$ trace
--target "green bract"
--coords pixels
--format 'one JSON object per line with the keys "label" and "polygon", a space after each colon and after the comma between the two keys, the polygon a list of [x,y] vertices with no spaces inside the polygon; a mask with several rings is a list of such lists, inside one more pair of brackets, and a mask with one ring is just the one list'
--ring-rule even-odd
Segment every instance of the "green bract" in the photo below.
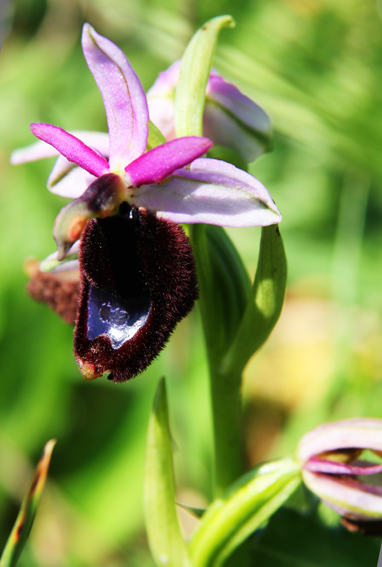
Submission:
{"label": "green bract", "polygon": [[158,386],[148,430],[144,484],[144,504],[147,532],[151,551],[158,566],[165,565],[169,567],[186,567],[190,565],[187,550],[180,531],[175,505],[175,494],[172,455],[172,444],[169,427],[165,381],[162,379]]}
{"label": "green bract", "polygon": [[222,28],[226,26],[234,27],[234,20],[230,15],[216,17],[205,23],[193,37],[187,47],[183,56],[179,81],[176,91],[175,106],[175,127],[177,136],[202,135],[202,123],[205,98],[205,92],[219,33]]}

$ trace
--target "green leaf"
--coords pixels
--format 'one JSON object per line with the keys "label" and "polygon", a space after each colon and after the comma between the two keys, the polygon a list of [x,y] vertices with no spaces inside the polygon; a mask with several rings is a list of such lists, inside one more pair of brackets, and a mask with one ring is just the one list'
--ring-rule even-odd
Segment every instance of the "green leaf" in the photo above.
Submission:
{"label": "green leaf", "polygon": [[199,527],[192,538],[190,545],[190,551],[193,567],[220,567],[238,546],[252,533],[267,522],[270,517],[290,496],[301,482],[300,470],[298,465],[291,457],[259,466],[252,470],[233,485],[223,498],[215,500],[207,510]]}
{"label": "green leaf", "polygon": [[226,26],[234,27],[234,21],[231,16],[226,15],[214,18],[205,23],[195,34],[188,45],[182,59],[179,82],[176,89],[175,104],[175,125],[177,136],[202,136],[202,120],[205,101],[205,92],[219,33],[222,28]]}
{"label": "green leaf", "polygon": [[219,364],[230,345],[236,334],[247,304],[250,290],[250,280],[245,267],[234,245],[226,232],[222,227],[211,225],[191,225],[190,232],[196,261],[198,278],[200,289],[200,303],[209,359],[214,363]]}
{"label": "green leaf", "polygon": [[163,135],[160,131],[154,124],[151,120],[148,123],[148,133],[147,150],[153,149],[153,148],[161,145],[165,143],[166,141],[165,137]]}
{"label": "green leaf", "polygon": [[37,466],[28,492],[25,496],[11,533],[6,544],[0,560],[0,567],[14,567],[24,547],[32,527],[37,511],[48,472],[51,456],[56,440],[51,440],[45,445],[42,456]]}
{"label": "green leaf", "polygon": [[149,424],[147,442],[144,481],[144,507],[147,533],[152,554],[158,566],[166,565],[168,567],[189,567],[190,563],[186,547],[181,533],[176,511],[174,479],[172,456],[172,442],[169,428],[166,390],[164,378],[159,383]]}
{"label": "green leaf", "polygon": [[328,528],[321,521],[316,513],[302,514],[294,510],[281,508],[271,519],[265,530],[252,542],[251,559],[250,564],[257,567],[358,567],[362,565],[366,566],[377,567],[379,551],[381,543],[379,538],[368,538],[358,533],[349,533],[343,527]]}
{"label": "green leaf", "polygon": [[224,373],[243,370],[250,357],[262,346],[269,336],[278,320],[282,309],[285,293],[287,274],[287,263],[283,244],[278,225],[263,227],[260,247],[260,251],[255,279],[249,297],[248,303],[235,339],[222,364],[222,369]]}

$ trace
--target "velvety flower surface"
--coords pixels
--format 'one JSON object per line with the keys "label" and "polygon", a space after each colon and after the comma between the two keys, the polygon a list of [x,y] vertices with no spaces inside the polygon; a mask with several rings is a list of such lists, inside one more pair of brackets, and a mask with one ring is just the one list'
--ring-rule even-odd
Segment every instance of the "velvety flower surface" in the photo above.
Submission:
{"label": "velvety flower surface", "polygon": [[[204,137],[189,137],[175,139],[146,152],[149,116],[146,97],[138,78],[125,56],[118,47],[85,24],[82,39],[84,55],[103,97],[110,134],[82,132],[75,135],[52,125],[41,123],[31,124],[31,130],[42,142],[13,154],[13,164],[49,156],[55,151],[60,154],[49,179],[49,185],[56,193],[75,199],[60,211],[53,230],[58,252],[40,266],[62,285],[73,265],[69,262],[78,262],[80,289],[74,344],[76,359],[84,377],[91,380],[109,370],[111,379],[118,381],[126,380],[146,368],[164,345],[178,321],[190,311],[197,296],[197,285],[193,255],[188,239],[177,223],[201,222],[232,226],[268,225],[279,222],[282,217],[265,187],[250,175],[227,163],[200,157],[211,147],[212,142]],[[35,298],[43,300],[40,286],[36,286]]]}
{"label": "velvety flower surface", "polygon": [[[302,466],[302,473],[304,481],[308,488],[345,519],[345,525],[353,529],[359,528],[370,533],[380,532],[382,525],[382,482],[380,474],[382,470],[382,420],[367,418],[356,418],[327,424],[316,428],[304,436],[298,446],[297,456]],[[361,456],[365,450],[371,451],[375,458],[372,463],[369,457],[365,459]]]}

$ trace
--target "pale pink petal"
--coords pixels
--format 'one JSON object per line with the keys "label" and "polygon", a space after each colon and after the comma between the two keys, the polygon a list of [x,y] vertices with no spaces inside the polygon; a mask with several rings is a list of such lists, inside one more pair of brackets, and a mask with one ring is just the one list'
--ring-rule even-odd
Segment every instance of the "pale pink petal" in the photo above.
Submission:
{"label": "pale pink petal", "polygon": [[[269,149],[271,132],[271,124],[269,118],[262,108],[244,94],[233,84],[228,82],[212,68],[206,89],[206,99],[203,117],[203,135],[213,140],[214,144],[228,147],[236,151],[249,163]],[[175,90],[179,79],[181,62],[177,61],[164,72],[160,73],[156,81],[147,94],[150,114],[150,118],[168,140],[175,138],[174,113],[174,106]]]}
{"label": "pale pink petal", "polygon": [[271,124],[268,116],[263,109],[248,97],[243,94],[234,84],[228,82],[212,69],[206,90],[206,101],[203,119],[203,134],[213,140],[215,144],[225,146],[235,150],[249,163],[253,161],[265,151],[269,151],[271,134]]}
{"label": "pale pink petal", "polygon": [[203,116],[203,134],[213,140],[214,144],[228,147],[239,153],[247,163],[250,163],[263,154],[266,149],[269,149],[269,137],[262,139],[256,135],[242,123],[225,111],[222,107],[218,106],[207,98]]}
{"label": "pale pink petal", "polygon": [[382,452],[382,420],[371,418],[353,418],[347,420],[339,421],[322,425],[307,433],[301,440],[298,447],[297,454],[299,461],[303,464],[311,458],[322,453],[328,453],[348,449],[368,449]]}
{"label": "pale pink petal", "polygon": [[168,141],[176,138],[176,135],[174,121],[174,96],[166,96],[158,97],[160,96],[153,98],[148,98],[148,102],[150,115],[150,119]]}
{"label": "pale pink petal", "polygon": [[100,176],[109,171],[109,165],[106,159],[90,148],[77,138],[59,127],[42,123],[35,123],[30,126],[32,133],[41,140],[50,144],[54,147],[65,157],[70,161],[75,163],[93,175]]}
{"label": "pale pink petal", "polygon": [[174,122],[174,107],[175,89],[179,79],[181,61],[177,60],[165,71],[160,73],[154,84],[147,92],[147,98],[149,109],[150,119],[158,128],[167,140],[173,140],[176,136]]}
{"label": "pale pink petal", "polygon": [[[58,183],[74,168],[79,168],[72,162],[71,162],[61,155],[60,154],[54,165],[48,178],[47,186],[49,190],[54,187]],[[82,168],[80,168],[83,172]]]}
{"label": "pale pink petal", "polygon": [[160,217],[180,223],[202,223],[233,227],[256,226],[264,226],[281,222],[281,215],[265,187],[251,175],[223,161],[204,158],[196,159],[188,168],[175,171],[168,181],[159,185],[144,185],[133,191],[132,200],[136,206],[146,208],[156,213]]}
{"label": "pale pink petal", "polygon": [[10,160],[11,164],[16,165],[24,163],[57,156],[60,153],[54,147],[42,141],[39,141],[24,147],[16,150],[11,153]]}
{"label": "pale pink petal", "polygon": [[303,469],[302,472],[303,479],[307,487],[330,507],[340,514],[361,520],[382,519],[382,500],[379,487],[375,487],[375,493],[369,491],[369,486],[358,482],[341,481],[335,476],[311,473]]}
{"label": "pale pink petal", "polygon": [[[10,162],[14,165],[35,161],[60,155],[57,149],[47,143],[40,140],[25,147],[15,150],[11,155]],[[82,131],[71,131],[70,133],[92,148],[95,148],[103,154],[107,159],[109,155],[109,139],[108,134],[100,132]]]}
{"label": "pale pink petal", "polygon": [[109,158],[109,135],[108,133],[93,131],[74,131],[69,133],[71,133],[82,141],[88,146],[93,149],[101,153],[105,158]]}
{"label": "pale pink petal", "polygon": [[50,184],[48,179],[48,189],[53,193],[68,198],[75,199],[81,196],[96,178],[96,177],[79,167],[75,166],[60,180],[54,183]]}
{"label": "pale pink petal", "polygon": [[56,251],[50,255],[41,262],[39,267],[41,271],[45,272],[58,273],[69,272],[74,271],[79,269],[78,257],[79,251],[79,247],[80,241],[78,240],[73,244],[68,253],[64,261],[58,261],[58,252]]}
{"label": "pale pink petal", "polygon": [[252,100],[241,92],[235,85],[227,81],[214,70],[212,70],[206,88],[206,97],[212,100],[228,111],[250,129],[261,132],[267,135],[271,134],[271,126],[269,118],[263,109]]}
{"label": "pale pink petal", "polygon": [[181,60],[177,60],[172,64],[164,72],[160,72],[156,80],[152,86],[147,93],[147,98],[153,98],[157,96],[161,96],[172,95],[174,90],[176,87],[179,80],[181,64]]}
{"label": "pale pink petal", "polygon": [[148,109],[145,93],[137,76],[123,52],[111,41],[97,33],[89,24],[85,24],[83,29],[82,44],[85,58],[101,92],[104,102],[108,122],[110,141],[110,165],[113,170],[119,170],[145,152],[148,133]]}
{"label": "pale pink petal", "polygon": [[176,170],[185,166],[208,151],[212,145],[211,141],[205,138],[199,137],[184,137],[173,140],[155,148],[144,154],[126,167],[125,169],[131,180],[131,184],[137,187],[144,184],[159,183],[162,181]]}

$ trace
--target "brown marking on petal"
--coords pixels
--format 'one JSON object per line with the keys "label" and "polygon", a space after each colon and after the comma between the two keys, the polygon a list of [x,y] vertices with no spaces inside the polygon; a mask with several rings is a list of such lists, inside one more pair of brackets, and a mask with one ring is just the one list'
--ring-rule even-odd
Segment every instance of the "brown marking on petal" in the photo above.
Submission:
{"label": "brown marking on petal", "polygon": [[78,240],[88,220],[88,217],[82,214],[78,214],[72,218],[68,227],[67,234],[67,238],[70,242],[74,242]]}
{"label": "brown marking on petal", "polygon": [[46,273],[39,270],[39,265],[37,261],[29,261],[26,267],[26,271],[31,278],[27,285],[27,291],[32,298],[38,301],[45,303],[68,323],[73,325],[76,320],[80,287],[79,275],[77,271],[57,273]]}

